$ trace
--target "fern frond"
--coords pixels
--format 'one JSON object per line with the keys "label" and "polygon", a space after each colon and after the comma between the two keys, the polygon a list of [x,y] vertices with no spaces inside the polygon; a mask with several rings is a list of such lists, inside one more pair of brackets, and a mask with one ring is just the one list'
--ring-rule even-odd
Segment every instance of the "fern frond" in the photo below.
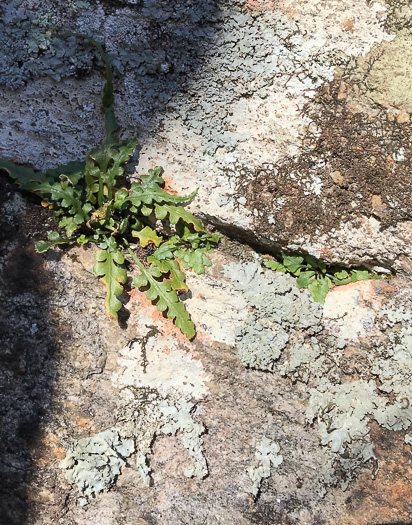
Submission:
{"label": "fern frond", "polygon": [[32,168],[17,165],[10,161],[4,159],[0,159],[0,171],[4,171],[19,185],[22,190],[32,191],[41,183],[43,183],[49,180],[45,173],[38,171],[36,171]]}
{"label": "fern frond", "polygon": [[168,318],[174,320],[175,324],[188,339],[192,339],[195,335],[195,328],[182,302],[180,302],[176,292],[173,288],[171,282],[167,280],[157,280],[165,275],[158,266],[152,265],[148,268],[144,267],[129,247],[128,250],[141,273],[134,278],[133,282],[135,286],[139,288],[143,287],[147,287],[146,294],[147,298],[152,301],[156,301],[156,308],[161,312],[165,312]]}
{"label": "fern frond", "polygon": [[118,317],[117,313],[123,304],[117,298],[123,291],[123,285],[126,281],[127,277],[127,273],[125,269],[120,266],[124,263],[124,257],[121,251],[117,249],[114,242],[113,245],[96,253],[95,258],[98,262],[93,266],[93,271],[97,276],[101,277],[101,281],[106,285],[107,293],[105,302],[106,310],[113,318],[117,319]]}
{"label": "fern frond", "polygon": [[195,218],[191,213],[181,206],[176,206],[164,204],[159,204],[155,203],[155,213],[156,219],[163,220],[168,216],[169,222],[175,226],[180,220],[187,224],[192,224],[196,231],[206,231],[204,224],[200,220]]}
{"label": "fern frond", "polygon": [[178,261],[174,259],[168,260],[159,260],[153,256],[149,256],[147,259],[148,262],[158,267],[163,274],[170,273],[170,281],[172,288],[176,291],[188,291],[187,285],[185,281],[185,274],[180,268]]}

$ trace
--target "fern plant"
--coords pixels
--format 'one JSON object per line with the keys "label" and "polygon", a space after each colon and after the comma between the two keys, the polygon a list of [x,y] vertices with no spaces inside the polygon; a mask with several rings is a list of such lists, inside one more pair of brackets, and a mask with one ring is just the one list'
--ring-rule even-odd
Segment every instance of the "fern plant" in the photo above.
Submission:
{"label": "fern plant", "polygon": [[282,255],[282,262],[271,260],[265,262],[266,267],[279,272],[286,272],[296,277],[296,284],[299,289],[307,288],[315,301],[324,304],[326,296],[330,289],[337,286],[372,278],[378,278],[379,276],[361,268],[355,268],[347,269],[339,265],[329,266],[312,256]]}
{"label": "fern plant", "polygon": [[[53,212],[60,230],[49,234],[48,240],[36,242],[36,251],[43,252],[56,245],[97,243],[101,249],[95,255],[96,263],[92,269],[105,285],[107,290],[105,304],[108,314],[117,320],[122,303],[119,299],[127,279],[126,259],[140,271],[133,279],[134,286],[145,291],[148,298],[155,303],[158,310],[174,321],[177,327],[190,339],[195,336],[195,327],[177,293],[188,290],[183,269],[192,269],[199,275],[212,263],[206,254],[213,251],[219,241],[218,235],[209,233],[201,222],[182,206],[195,197],[197,190],[186,196],[177,196],[163,190],[162,167],[155,167],[128,188],[120,187],[118,182],[124,171],[123,166],[132,156],[136,146],[136,139],[121,144],[117,136],[118,126],[114,113],[113,74],[110,60],[100,43],[89,37],[79,34],[68,33],[57,37],[64,39],[74,37],[87,41],[97,49],[105,65],[105,83],[102,101],[105,123],[105,137],[101,146],[87,153],[83,162],[73,162],[42,172],[0,159],[0,170],[5,171],[24,190],[36,194]],[[145,248],[153,244],[156,249],[146,260],[140,260],[135,253],[138,246]]]}

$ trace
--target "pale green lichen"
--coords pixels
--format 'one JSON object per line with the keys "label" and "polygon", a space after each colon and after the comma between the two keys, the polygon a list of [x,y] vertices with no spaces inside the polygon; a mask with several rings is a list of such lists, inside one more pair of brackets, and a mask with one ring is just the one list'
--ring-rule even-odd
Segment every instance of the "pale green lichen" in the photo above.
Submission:
{"label": "pale green lichen", "polygon": [[126,438],[133,436],[136,447],[136,459],[132,464],[139,472],[144,482],[148,485],[151,483],[151,469],[148,460],[148,456],[151,451],[152,444],[156,436],[160,431],[162,420],[159,405],[162,399],[158,392],[154,389],[141,388],[143,389],[134,389],[129,391],[129,401],[118,409],[117,424],[120,434]]}
{"label": "pale green lichen", "polygon": [[[321,445],[329,447],[337,456],[329,461],[323,473],[325,483],[335,484],[339,481],[335,475],[335,468],[338,463],[346,476],[341,483],[341,488],[346,489],[350,480],[354,479],[356,470],[367,462],[372,462],[376,471],[376,459],[373,451],[374,447],[369,435],[369,423],[373,418],[380,425],[390,430],[405,430],[411,427],[412,419],[412,408],[409,403],[412,398],[412,331],[411,326],[412,314],[406,306],[400,305],[396,308],[383,307],[378,316],[378,325],[381,331],[374,349],[368,351],[370,370],[379,380],[361,380],[339,384],[332,384],[325,379],[311,390],[306,416],[309,421],[317,419]],[[396,398],[392,401],[384,394],[390,394]],[[386,343],[382,345],[382,337],[386,337]]]}
{"label": "pale green lichen", "polygon": [[[322,392],[317,389],[311,389],[306,416],[309,422],[313,422],[317,417],[320,441],[321,445],[330,447],[332,451],[347,459],[356,458],[361,454],[364,460],[368,460],[374,458],[369,437],[368,423],[371,419],[367,416],[374,413],[383,402],[375,392],[375,382],[355,381],[338,385],[332,385],[326,390]],[[362,449],[366,446],[368,450],[366,457]]]}
{"label": "pale green lichen", "polygon": [[136,460],[131,462],[130,466],[138,470],[143,480],[148,486],[151,482],[151,470],[147,457],[157,435],[179,435],[193,463],[184,470],[185,477],[202,479],[208,475],[208,469],[203,447],[203,439],[204,427],[202,423],[193,419],[192,413],[196,405],[183,399],[178,399],[174,402],[160,399],[156,391],[142,390],[136,392],[135,399],[119,410],[117,418],[117,429],[105,431],[89,438],[84,438],[71,445],[66,453],[66,457],[59,465],[66,470],[66,478],[78,487],[79,491],[88,497],[110,489],[126,463],[126,458],[136,451]]}
{"label": "pale green lichen", "polygon": [[[309,385],[310,391],[306,416],[310,423],[317,422],[320,444],[329,450],[330,456],[320,476],[325,485],[335,485],[339,483],[344,490],[361,467],[367,464],[375,471],[377,463],[370,435],[369,423],[374,420],[389,430],[407,430],[412,424],[412,317],[406,292],[396,306],[383,306],[378,313],[373,332],[370,333],[368,351],[362,363],[358,362],[356,371],[346,369],[345,349],[348,341],[334,335],[330,318],[327,333],[322,326],[322,308],[305,295],[294,288],[293,280],[284,274],[267,275],[255,262],[243,266],[233,265],[226,267],[225,272],[235,288],[242,291],[249,305],[251,312],[245,323],[238,328],[237,345],[240,359],[245,366],[271,371],[276,371],[294,381],[301,381]],[[348,382],[345,375],[358,374],[359,379]],[[338,470],[344,473],[343,477],[337,474]],[[391,394],[393,401],[386,395]]]}
{"label": "pale green lichen", "polygon": [[117,430],[108,430],[91,437],[81,439],[72,445],[68,450],[65,458],[60,464],[61,468],[66,469],[66,478],[72,483],[76,484],[78,488],[84,495],[89,496],[96,494],[109,489],[113,484],[120,473],[122,467],[126,466],[126,458],[130,456],[135,450],[133,440],[130,439],[122,440]]}
{"label": "pale green lichen", "polygon": [[[374,451],[374,445],[368,440],[358,440],[353,442],[349,450],[343,455],[333,455],[320,470],[320,479],[326,486],[337,486],[339,483],[342,490],[346,490],[351,482],[355,479],[360,468],[366,465],[371,465],[373,478],[375,477],[379,469],[377,460]],[[323,497],[326,493],[326,488],[322,487],[321,494]],[[338,475],[339,470],[341,474]]]}
{"label": "pale green lichen", "polygon": [[236,337],[238,344],[238,354],[241,361],[244,365],[251,368],[269,371],[273,370],[278,359],[288,343],[289,337],[287,333],[282,327],[274,325],[266,319],[257,319],[253,316],[250,316],[244,325],[239,329]]}
{"label": "pale green lichen", "polygon": [[323,353],[323,349],[316,338],[312,337],[303,343],[295,342],[290,350],[289,359],[279,366],[279,370],[281,374],[290,377],[294,380],[299,380],[305,383],[309,381],[310,377],[318,377],[326,371],[323,365],[324,358]]}
{"label": "pale green lichen", "polygon": [[298,291],[293,278],[289,275],[262,270],[261,266],[256,263],[248,263],[243,265],[237,264],[232,264],[225,267],[225,274],[230,280],[235,288],[241,291],[252,308],[249,316],[244,324],[239,327],[236,335],[239,358],[245,366],[262,370],[272,371],[289,341],[290,337],[300,330],[318,331],[322,318],[322,307],[313,301],[307,291]]}
{"label": "pale green lichen", "polygon": [[[203,381],[203,369],[201,363],[193,358],[181,348],[177,348],[173,340],[169,338],[163,339],[154,331],[146,327],[147,334],[124,348],[118,361],[123,369],[113,377],[114,383],[121,388],[128,401],[119,411],[118,423],[122,436],[135,438],[137,451],[136,467],[147,484],[151,481],[151,470],[147,458],[155,438],[164,435],[178,435],[192,460],[192,464],[184,472],[184,476],[202,479],[208,474],[207,462],[204,453],[202,436],[204,429],[202,422],[194,420],[192,415],[196,407],[197,401],[203,398],[207,391]],[[166,345],[173,351],[165,353],[164,349]]]}
{"label": "pale green lichen", "polygon": [[142,454],[138,456],[137,456],[135,464],[144,482],[148,485],[150,484],[151,480],[151,475],[150,477],[151,470],[149,464],[148,466],[147,456],[146,454]]}
{"label": "pale green lichen", "polygon": [[131,385],[137,388],[147,388],[156,389],[164,399],[172,392],[180,392],[182,397],[194,398],[199,399],[207,392],[204,382],[204,370],[201,362],[195,359],[183,349],[176,348],[172,337],[162,342],[174,350],[167,355],[155,334],[135,339],[132,343],[121,350],[118,362],[121,368],[115,375],[115,381],[117,385],[126,387]]}
{"label": "pale green lichen", "polygon": [[92,66],[92,56],[78,45],[74,39],[69,42],[63,42],[53,38],[52,29],[56,30],[60,25],[52,11],[39,13],[30,9],[20,0],[13,0],[0,5],[0,48],[1,52],[0,83],[10,88],[24,84],[30,79],[47,75],[58,80],[65,76],[71,75],[77,70],[90,70]]}
{"label": "pale green lichen", "polygon": [[31,39],[29,40],[27,48],[29,53],[37,53],[47,50],[50,44],[50,40],[52,36],[51,32],[47,28],[50,22],[50,14],[47,13],[43,14],[38,14],[37,18],[32,20],[31,31]]}
{"label": "pale green lichen", "polygon": [[[410,325],[404,323],[405,328],[388,334],[391,342],[386,348],[378,350],[376,359],[373,364],[372,373],[378,376],[379,380],[378,387],[381,392],[389,393],[395,396],[394,404],[390,404],[376,411],[374,415],[379,424],[391,430],[397,430],[408,429],[412,423],[412,329]],[[399,311],[399,321],[405,323],[405,312]],[[409,322],[411,315],[409,311]]]}
{"label": "pale green lichen", "polygon": [[279,454],[280,448],[278,444],[266,437],[263,437],[260,443],[256,447],[255,459],[256,461],[256,466],[247,467],[247,471],[252,482],[252,486],[246,490],[256,499],[259,493],[263,480],[270,477],[272,469],[278,467],[283,461],[283,456]]}
{"label": "pale green lichen", "polygon": [[166,400],[159,404],[159,408],[165,422],[160,429],[163,434],[170,435],[174,435],[178,432],[182,432],[182,442],[184,446],[188,451],[193,461],[191,466],[185,469],[184,474],[187,478],[196,477],[200,479],[204,478],[208,473],[208,469],[203,450],[203,441],[201,436],[204,432],[204,427],[201,422],[197,422],[192,418],[191,413],[194,409],[194,405],[184,400],[180,400],[174,404],[169,404]]}
{"label": "pale green lichen", "polygon": [[77,0],[72,2],[72,7],[75,12],[82,9],[86,9],[90,7],[90,3],[88,1],[78,0]]}
{"label": "pale green lichen", "polygon": [[202,434],[204,433],[204,427],[202,423],[193,419],[192,414],[196,407],[196,403],[191,402],[178,395],[170,395],[162,399],[158,392],[143,389],[134,391],[134,399],[121,409],[121,414],[118,420],[121,435],[133,436],[136,441],[136,449],[137,455],[134,464],[146,485],[151,483],[151,470],[147,457],[151,452],[152,445],[156,438],[162,435],[178,435],[192,460],[192,464],[184,470],[185,477],[196,477],[201,479],[207,476],[208,470],[206,459],[204,454]]}

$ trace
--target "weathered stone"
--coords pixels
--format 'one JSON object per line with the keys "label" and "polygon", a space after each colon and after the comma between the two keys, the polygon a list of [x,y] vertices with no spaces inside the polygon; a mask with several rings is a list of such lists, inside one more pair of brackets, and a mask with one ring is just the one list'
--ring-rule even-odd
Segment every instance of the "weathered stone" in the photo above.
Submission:
{"label": "weathered stone", "polygon": [[[92,276],[93,248],[58,248],[44,255],[35,254],[32,245],[54,227],[47,211],[17,192],[8,179],[1,177],[0,254],[2,365],[0,448],[4,494],[0,516],[10,525],[86,524],[167,525],[174,523],[372,524],[412,520],[410,491],[411,379],[411,284],[401,279],[364,281],[334,288],[323,306],[314,302],[307,290],[298,290],[293,277],[263,269],[259,255],[233,239],[273,252],[284,250],[307,252],[330,262],[412,274],[410,195],[411,126],[408,90],[398,90],[410,82],[410,72],[400,58],[408,56],[411,39],[409,2],[321,1],[196,0],[192,2],[115,0],[90,1],[14,0],[0,7],[2,53],[0,155],[42,169],[80,157],[103,139],[103,125],[99,111],[103,78],[94,51],[73,39],[63,42],[53,37],[52,30],[85,32],[104,42],[115,65],[115,108],[125,137],[138,136],[141,146],[137,171],[127,173],[133,179],[149,167],[164,165],[167,189],[186,193],[200,187],[190,208],[226,234],[205,275],[188,274],[189,293],[181,295],[196,327],[196,338],[191,342],[137,290],[124,293],[120,324],[105,315],[103,286]],[[71,478],[73,485],[57,465],[78,462],[75,442],[96,461]],[[116,444],[99,455],[93,447],[102,434]]]}

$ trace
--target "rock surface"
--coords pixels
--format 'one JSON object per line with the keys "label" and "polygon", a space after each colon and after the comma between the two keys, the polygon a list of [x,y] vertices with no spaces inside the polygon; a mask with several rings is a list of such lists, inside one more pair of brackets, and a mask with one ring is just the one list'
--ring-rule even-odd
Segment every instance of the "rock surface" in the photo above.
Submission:
{"label": "rock surface", "polygon": [[[137,290],[124,294],[125,308],[118,323],[106,316],[103,305],[104,289],[92,274],[93,248],[56,249],[44,255],[35,254],[33,244],[54,227],[48,213],[1,176],[0,214],[1,386],[0,462],[2,478],[0,523],[24,525],[167,525],[175,523],[375,525],[412,522],[411,461],[412,329],[410,161],[412,153],[409,55],[412,48],[409,1],[328,1],[194,0],[190,2],[13,0],[1,6],[1,96],[0,156],[43,169],[80,157],[102,139],[103,128],[99,112],[102,78],[95,52],[73,39],[65,43],[53,38],[52,30],[86,32],[103,41],[116,66],[116,111],[125,137],[138,136],[141,143],[135,177],[149,167],[163,164],[169,190],[186,192],[201,187],[190,208],[225,235],[205,275],[189,274],[185,303],[198,332],[191,343]],[[399,274],[394,278],[363,281],[333,288],[323,305],[314,302],[307,290],[299,290],[292,276],[263,269],[261,252],[278,253],[281,249],[311,254],[327,262],[366,266]]]}

